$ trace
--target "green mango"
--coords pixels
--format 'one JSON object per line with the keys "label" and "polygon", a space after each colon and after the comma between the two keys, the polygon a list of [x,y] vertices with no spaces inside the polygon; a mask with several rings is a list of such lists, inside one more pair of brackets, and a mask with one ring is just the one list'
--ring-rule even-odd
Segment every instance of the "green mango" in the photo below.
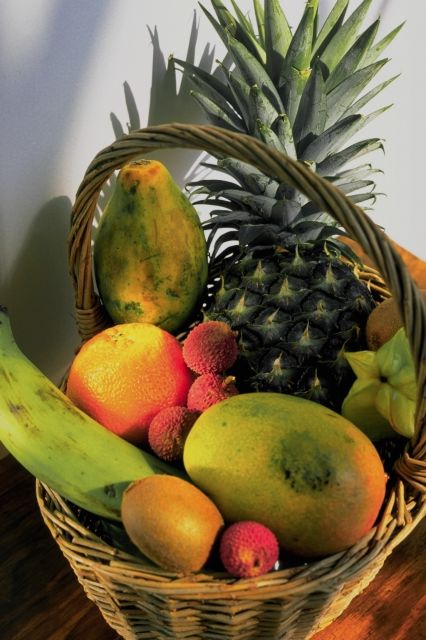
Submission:
{"label": "green mango", "polygon": [[109,315],[115,324],[131,322],[149,322],[175,334],[185,328],[199,309],[207,281],[207,252],[205,236],[197,213],[163,164],[154,160],[141,160],[126,164],[119,172],[112,196],[103,213],[94,241],[94,265],[96,281],[102,301]]}
{"label": "green mango", "polygon": [[342,416],[315,402],[282,393],[256,392],[237,395],[211,406],[198,417],[185,442],[183,459],[185,468],[192,481],[215,502],[226,521],[255,520],[267,526],[274,532],[283,548],[297,554],[312,557],[330,554],[347,548],[360,539],[373,526],[384,497],[386,480],[382,463],[373,444],[362,432]]}

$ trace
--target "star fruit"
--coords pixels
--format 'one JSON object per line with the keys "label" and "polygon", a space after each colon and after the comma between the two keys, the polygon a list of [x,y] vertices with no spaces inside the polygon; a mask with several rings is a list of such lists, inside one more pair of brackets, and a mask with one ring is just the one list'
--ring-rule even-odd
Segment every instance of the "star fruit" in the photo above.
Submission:
{"label": "star fruit", "polygon": [[415,412],[417,389],[414,363],[405,330],[401,327],[394,336],[376,351],[363,351],[346,353],[345,355],[356,377],[342,405],[342,415],[359,427],[370,439],[374,441],[387,437],[395,436],[395,432],[408,438],[414,436],[415,424]]}

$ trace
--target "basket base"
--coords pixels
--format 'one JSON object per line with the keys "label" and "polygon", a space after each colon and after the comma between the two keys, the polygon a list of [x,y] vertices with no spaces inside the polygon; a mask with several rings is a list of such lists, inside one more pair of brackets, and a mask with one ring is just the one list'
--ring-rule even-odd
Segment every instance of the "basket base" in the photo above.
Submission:
{"label": "basket base", "polygon": [[413,525],[399,531],[394,544],[373,544],[372,549],[368,549],[368,541],[351,550],[311,564],[270,573],[259,579],[241,580],[198,574],[185,577],[168,574],[136,557],[107,544],[79,522],[67,503],[47,487],[37,481],[37,498],[42,517],[68,561],[88,598],[96,604],[107,624],[126,640],[174,638],[178,640],[212,639],[307,640],[336,620],[348,606],[373,580],[396,544],[404,538],[424,513],[424,509],[413,518]]}

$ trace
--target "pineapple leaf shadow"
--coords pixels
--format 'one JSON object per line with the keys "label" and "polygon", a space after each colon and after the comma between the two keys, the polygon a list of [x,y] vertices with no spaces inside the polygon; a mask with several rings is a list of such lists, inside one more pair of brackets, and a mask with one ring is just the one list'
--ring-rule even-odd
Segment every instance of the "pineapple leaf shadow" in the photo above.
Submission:
{"label": "pineapple leaf shadow", "polygon": [[[150,98],[147,122],[147,126],[176,122],[198,124],[207,122],[204,113],[190,94],[191,82],[188,74],[181,74],[180,86],[171,54],[166,57],[161,48],[160,39],[157,27],[151,28],[147,26],[153,48]],[[199,150],[180,150],[167,150],[150,153],[150,157],[163,161],[171,172],[176,182],[182,186],[199,179],[210,171],[203,164],[209,158],[208,154]],[[126,80],[123,84],[124,97],[127,113],[127,122],[123,123],[115,113],[111,112],[110,117],[112,128],[116,139],[141,128],[141,118],[135,96],[129,84]],[[222,73],[219,66],[213,71],[215,59],[215,48],[207,43],[197,64],[204,70],[217,76]],[[94,234],[102,213],[111,195],[115,181],[114,175],[104,185],[98,200],[97,210],[94,219]],[[197,17],[195,10],[186,55],[186,61],[195,65],[198,35]],[[225,60],[224,64],[229,65],[229,60]]]}
{"label": "pineapple leaf shadow", "polygon": [[[179,79],[175,69],[172,55],[165,56],[161,48],[160,39],[157,27],[151,28],[147,26],[153,48],[150,99],[147,121],[148,126],[175,122],[197,124],[208,122],[201,109],[190,94],[191,82],[187,74],[183,74]],[[178,184],[183,185],[193,180],[198,176],[200,171],[206,171],[201,165],[201,158],[206,159],[207,154],[199,150],[169,150],[153,152],[150,156],[167,163],[169,169]],[[114,135],[118,138],[141,127],[141,119],[134,94],[127,80],[123,85],[125,102],[128,116],[128,120],[124,125],[115,113],[111,113],[110,117]],[[186,55],[186,61],[195,64],[198,35],[198,22],[195,10]],[[206,44],[200,58],[198,65],[206,71],[215,74],[220,73],[220,69],[212,70],[215,59],[215,49],[210,44]],[[105,201],[105,197],[100,198],[100,207]],[[108,192],[108,184],[104,190]]]}
{"label": "pineapple leaf shadow", "polygon": [[64,365],[69,359],[69,350],[68,339],[72,336],[73,345],[78,344],[73,311],[74,301],[71,280],[64,281],[64,274],[68,273],[67,251],[68,225],[72,204],[68,196],[58,196],[47,201],[37,212],[31,224],[23,237],[21,246],[10,269],[4,278],[1,289],[2,301],[10,310],[16,340],[28,357],[36,363],[44,373],[57,382],[64,372]]}

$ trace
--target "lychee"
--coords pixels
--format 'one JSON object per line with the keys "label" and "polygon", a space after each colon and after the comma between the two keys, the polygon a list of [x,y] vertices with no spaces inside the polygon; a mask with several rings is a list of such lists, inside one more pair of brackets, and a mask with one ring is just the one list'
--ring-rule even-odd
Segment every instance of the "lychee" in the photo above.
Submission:
{"label": "lychee", "polygon": [[184,342],[183,347],[183,357],[188,367],[197,374],[214,373],[223,373],[235,363],[238,355],[238,347],[236,338],[236,334],[227,323],[220,321],[212,321],[214,320],[201,323],[195,326],[190,332]]}
{"label": "lychee", "polygon": [[226,571],[236,577],[243,578],[255,577],[271,571],[279,558],[279,545],[275,534],[267,527],[255,521],[241,521],[230,525],[222,534],[219,545],[219,553],[221,561]]}
{"label": "lychee", "polygon": [[148,431],[148,441],[151,448],[156,455],[163,460],[174,463],[182,461],[183,450],[186,438],[195,421],[199,414],[191,411],[187,408],[182,406],[173,406],[164,408],[157,413],[150,423]]}
{"label": "lychee", "polygon": [[190,411],[202,412],[211,406],[225,399],[238,394],[238,391],[234,383],[235,379],[233,376],[223,376],[211,373],[206,373],[196,378],[189,389],[187,400],[187,406]]}

